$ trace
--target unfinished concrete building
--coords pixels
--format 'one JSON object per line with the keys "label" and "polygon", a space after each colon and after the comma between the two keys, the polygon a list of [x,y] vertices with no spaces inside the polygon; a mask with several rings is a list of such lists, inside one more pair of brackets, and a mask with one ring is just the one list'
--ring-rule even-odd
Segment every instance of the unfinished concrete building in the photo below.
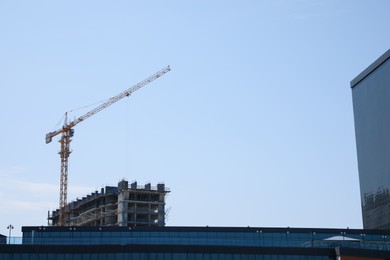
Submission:
{"label": "unfinished concrete building", "polygon": [[[158,184],[157,187],[152,187],[150,183],[143,186],[138,186],[136,181],[128,185],[127,181],[123,180],[119,182],[117,187],[109,186],[102,188],[100,194],[98,191],[68,204],[66,210],[66,224],[70,226],[127,226],[131,227],[140,226],[165,226],[165,198],[169,191],[164,184]],[[58,225],[59,219],[59,209],[48,215],[49,225]]]}

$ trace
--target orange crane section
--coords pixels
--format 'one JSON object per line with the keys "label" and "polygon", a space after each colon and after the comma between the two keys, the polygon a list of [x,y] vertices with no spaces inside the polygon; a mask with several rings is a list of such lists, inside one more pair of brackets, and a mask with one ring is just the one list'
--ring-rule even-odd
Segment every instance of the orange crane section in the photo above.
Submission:
{"label": "orange crane section", "polygon": [[111,105],[117,102],[123,98],[130,96],[134,92],[170,71],[170,66],[168,66],[163,69],[150,76],[144,80],[126,90],[115,96],[107,100],[107,101],[81,116],[76,119],[72,121],[68,122],[67,113],[65,113],[65,118],[64,125],[59,129],[55,131],[46,134],[46,143],[50,143],[55,136],[61,134],[61,140],[60,138],[61,148],[60,153],[61,163],[60,186],[59,220],[58,224],[62,226],[66,225],[66,221],[67,213],[66,209],[67,201],[68,170],[68,159],[71,152],[70,149],[70,143],[74,134],[74,130],[73,127]]}

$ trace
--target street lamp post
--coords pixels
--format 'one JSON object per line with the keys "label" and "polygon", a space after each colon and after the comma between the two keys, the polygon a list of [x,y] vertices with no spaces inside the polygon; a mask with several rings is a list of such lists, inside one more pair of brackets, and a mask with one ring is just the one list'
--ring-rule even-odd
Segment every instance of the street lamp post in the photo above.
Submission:
{"label": "street lamp post", "polygon": [[9,245],[11,242],[11,230],[14,229],[14,226],[11,224],[7,226],[7,229],[9,229]]}

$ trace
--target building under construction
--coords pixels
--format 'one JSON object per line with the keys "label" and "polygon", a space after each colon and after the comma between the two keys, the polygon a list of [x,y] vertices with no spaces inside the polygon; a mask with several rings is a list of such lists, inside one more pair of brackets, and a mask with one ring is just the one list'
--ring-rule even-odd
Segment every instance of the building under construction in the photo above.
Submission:
{"label": "building under construction", "polygon": [[[67,204],[65,208],[66,212],[65,225],[74,226],[127,226],[131,227],[140,226],[165,226],[165,197],[170,191],[165,186],[165,184],[157,184],[157,187],[152,187],[150,183],[143,186],[138,186],[136,181],[128,185],[127,181],[123,180],[119,182],[117,187],[109,186],[102,188],[100,193],[97,191],[87,196]],[[48,216],[49,224],[54,226],[59,225],[60,214],[58,209]]]}

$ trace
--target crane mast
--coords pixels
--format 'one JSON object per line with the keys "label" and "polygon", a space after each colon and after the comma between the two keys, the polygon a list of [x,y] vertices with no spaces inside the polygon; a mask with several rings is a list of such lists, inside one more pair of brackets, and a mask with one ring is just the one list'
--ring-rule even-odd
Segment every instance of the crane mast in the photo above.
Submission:
{"label": "crane mast", "polygon": [[[66,222],[66,215],[67,195],[68,173],[68,159],[71,152],[70,147],[71,137],[73,136],[74,130],[69,128],[62,132],[60,141],[61,145],[60,155],[61,161],[60,184],[60,198],[59,225],[63,226]],[[65,115],[65,125],[67,122],[67,112]]]}
{"label": "crane mast", "polygon": [[68,174],[68,159],[71,152],[70,147],[70,143],[72,139],[74,132],[73,127],[92,116],[122,99],[122,98],[130,96],[134,92],[170,71],[170,66],[168,66],[163,69],[150,76],[144,80],[124,91],[113,97],[112,97],[102,104],[96,107],[90,111],[79,117],[73,121],[69,122],[68,121],[67,113],[65,113],[65,118],[64,125],[59,129],[53,132],[49,132],[46,136],[46,143],[50,143],[55,136],[61,134],[61,140],[60,138],[61,148],[60,153],[61,162],[60,185],[60,193],[59,214],[59,218],[58,225],[62,226],[66,225],[67,209],[66,210],[67,202],[67,196]]}

